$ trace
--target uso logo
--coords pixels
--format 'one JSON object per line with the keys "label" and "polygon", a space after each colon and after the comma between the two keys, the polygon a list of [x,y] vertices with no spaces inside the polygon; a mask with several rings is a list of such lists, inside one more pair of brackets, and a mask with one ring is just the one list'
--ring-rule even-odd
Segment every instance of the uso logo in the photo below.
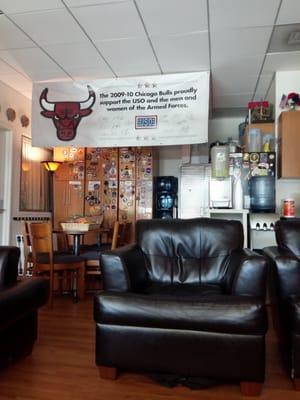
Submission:
{"label": "uso logo", "polygon": [[157,128],[157,115],[151,115],[149,116],[136,116],[135,119],[135,129],[153,129]]}

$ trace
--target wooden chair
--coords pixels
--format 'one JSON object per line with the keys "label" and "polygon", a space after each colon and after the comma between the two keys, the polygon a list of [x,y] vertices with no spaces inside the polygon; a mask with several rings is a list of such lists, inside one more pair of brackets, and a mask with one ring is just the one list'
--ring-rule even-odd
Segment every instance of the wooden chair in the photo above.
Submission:
{"label": "wooden chair", "polygon": [[53,305],[54,275],[57,275],[60,282],[69,274],[73,278],[71,279],[72,291],[75,286],[76,294],[80,300],[84,297],[85,289],[85,261],[83,257],[75,256],[71,254],[54,252],[53,247],[52,228],[50,223],[43,222],[39,223],[30,223],[30,231],[32,247],[33,269],[33,275],[48,274],[50,279],[50,294],[49,301],[51,308]]}
{"label": "wooden chair", "polygon": [[114,225],[111,244],[105,244],[100,247],[100,249],[89,252],[83,252],[81,256],[86,257],[86,278],[91,277],[101,278],[102,273],[101,270],[100,262],[99,258],[101,251],[112,249],[122,246],[128,243],[127,241],[130,236],[130,230],[132,223],[121,223],[117,220]]}
{"label": "wooden chair", "polygon": [[120,235],[118,239],[117,246],[118,247],[126,245],[132,242],[132,222],[123,222],[125,223],[120,223],[121,227]]}
{"label": "wooden chair", "polygon": [[24,273],[23,271],[24,276],[31,275],[33,264],[32,250],[30,233],[29,228],[29,224],[27,221],[23,221],[22,228],[23,241],[24,251]]}

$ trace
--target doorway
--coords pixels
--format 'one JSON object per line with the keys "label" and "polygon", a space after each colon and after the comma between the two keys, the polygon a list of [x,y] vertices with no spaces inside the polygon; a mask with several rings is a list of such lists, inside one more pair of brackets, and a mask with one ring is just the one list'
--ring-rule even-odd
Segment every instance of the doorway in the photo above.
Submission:
{"label": "doorway", "polygon": [[13,135],[11,131],[0,127],[0,245],[10,245],[11,215],[11,198],[12,176],[12,157]]}

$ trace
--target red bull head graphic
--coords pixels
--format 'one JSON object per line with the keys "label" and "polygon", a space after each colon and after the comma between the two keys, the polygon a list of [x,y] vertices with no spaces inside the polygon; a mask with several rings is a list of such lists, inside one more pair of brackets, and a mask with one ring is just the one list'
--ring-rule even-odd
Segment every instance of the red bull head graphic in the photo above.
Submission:
{"label": "red bull head graphic", "polygon": [[40,105],[43,110],[41,113],[44,117],[52,119],[57,131],[57,137],[63,141],[69,141],[74,139],[76,135],[76,131],[82,117],[86,117],[92,113],[92,107],[95,103],[96,97],[95,93],[90,86],[88,86],[89,95],[88,99],[84,101],[63,101],[51,102],[47,100],[48,87],[44,89],[40,96]]}

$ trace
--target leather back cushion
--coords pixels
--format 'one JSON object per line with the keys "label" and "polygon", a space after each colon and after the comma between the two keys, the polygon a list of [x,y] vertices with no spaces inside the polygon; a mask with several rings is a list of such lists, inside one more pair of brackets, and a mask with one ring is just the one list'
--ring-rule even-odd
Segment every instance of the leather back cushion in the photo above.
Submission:
{"label": "leather back cushion", "polygon": [[275,231],[277,243],[280,248],[288,249],[294,253],[298,257],[300,257],[300,220],[281,220],[276,222],[275,227]]}
{"label": "leather back cushion", "polygon": [[143,220],[137,221],[136,228],[136,242],[142,249],[146,257],[149,276],[150,280],[155,282],[172,283],[184,283],[219,282],[223,279],[227,266],[228,257],[231,251],[242,248],[243,242],[243,230],[240,221],[228,221],[215,219],[201,218],[187,220]]}

